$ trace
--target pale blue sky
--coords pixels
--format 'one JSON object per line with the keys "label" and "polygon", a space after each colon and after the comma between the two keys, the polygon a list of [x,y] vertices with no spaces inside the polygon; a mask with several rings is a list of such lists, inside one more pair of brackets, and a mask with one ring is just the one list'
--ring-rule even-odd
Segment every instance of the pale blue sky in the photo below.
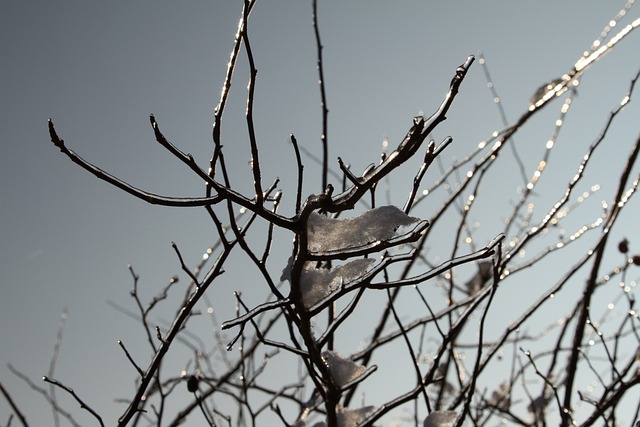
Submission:
{"label": "pale blue sky", "polygon": [[[148,298],[180,270],[170,242],[177,242],[187,262],[194,265],[215,236],[204,210],[154,207],[117,190],[75,166],[48,141],[47,120],[51,116],[62,139],[81,156],[134,185],[156,193],[175,196],[202,196],[203,183],[155,143],[147,115],[154,113],[166,137],[205,166],[211,152],[211,124],[242,5],[242,1],[136,2],[59,1],[1,2],[0,7],[0,138],[4,152],[0,158],[0,381],[9,389],[34,426],[50,424],[46,403],[5,368],[8,362],[37,381],[48,369],[60,313],[67,306],[69,313],[56,376],[82,394],[111,425],[123,410],[112,398],[132,396],[134,372],[115,343],[119,338],[131,344],[141,361],[149,357],[144,342],[138,350],[134,343],[142,338],[140,326],[108,306],[108,299],[133,310],[128,264],[133,264]],[[396,145],[420,110],[428,114],[438,105],[457,66],[469,55],[483,51],[510,120],[527,110],[529,98],[538,86],[567,72],[625,3],[617,1],[456,2],[319,0],[319,17],[324,49],[329,109],[330,158],[343,157],[357,172],[378,159],[383,136]],[[310,1],[258,1],[248,28],[257,65],[256,118],[265,182],[281,177],[289,216],[295,191],[293,154],[287,142],[291,132],[305,148],[319,156],[320,113]],[[640,64],[640,36],[634,33],[583,77],[571,125],[562,129],[565,148],[557,153],[556,170],[542,187],[550,191],[563,187],[576,170],[576,161],[599,132],[608,112],[620,101]],[[445,162],[465,154],[502,125],[479,65],[476,61],[436,139],[454,136],[454,144],[443,156]],[[228,164],[233,164],[232,179],[244,193],[251,190],[243,116],[247,70],[241,65],[227,110],[224,139]],[[632,101],[621,124],[611,131],[613,144],[605,150],[587,185],[603,184],[602,198],[610,198],[619,163],[638,134],[638,106]],[[493,209],[514,199],[519,176],[505,165],[498,180],[509,190],[488,193],[490,204],[476,214],[483,226],[478,239],[486,241],[498,233],[501,218]],[[516,137],[533,172],[560,107],[558,102]],[[221,321],[232,315],[234,283],[210,295]],[[307,193],[318,192],[317,165],[306,159]],[[618,235],[627,234],[636,250],[640,247],[637,225],[630,218]],[[273,272],[288,255],[286,248],[276,248]],[[82,411],[66,401],[82,424],[91,423]],[[0,401],[0,423],[5,421],[10,413],[4,400]],[[394,195],[401,204],[409,187],[400,186]],[[243,260],[233,260],[230,270],[242,268]],[[630,18],[635,20],[639,11],[631,9]]]}

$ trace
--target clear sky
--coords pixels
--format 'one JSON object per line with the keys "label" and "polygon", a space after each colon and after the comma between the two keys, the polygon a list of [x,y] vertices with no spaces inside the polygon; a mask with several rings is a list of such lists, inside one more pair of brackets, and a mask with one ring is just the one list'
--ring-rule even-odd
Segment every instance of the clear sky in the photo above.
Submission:
{"label": "clear sky", "polygon": [[[147,115],[154,113],[166,137],[205,166],[211,154],[211,125],[243,1],[121,1],[2,1],[0,5],[0,142],[0,381],[9,389],[33,425],[47,425],[51,418],[45,402],[7,369],[8,362],[36,381],[48,371],[60,315],[66,307],[69,313],[55,376],[76,389],[112,424],[123,410],[112,398],[132,396],[135,373],[116,344],[119,338],[130,344],[141,361],[148,357],[139,324],[115,310],[109,301],[132,310],[130,264],[136,269],[147,299],[180,270],[171,242],[177,242],[188,264],[195,265],[215,236],[204,210],[152,207],[106,184],[73,164],[50,143],[46,119],[52,118],[61,137],[79,155],[136,186],[154,193],[176,196],[201,196],[203,183],[155,143]],[[412,117],[422,111],[428,115],[439,104],[456,69],[471,54],[483,53],[510,121],[528,108],[528,99],[539,86],[567,72],[625,3],[620,1],[508,1],[460,2],[319,0],[319,20],[324,48],[329,115],[330,158],[343,157],[357,172],[378,159],[385,135],[394,146],[410,127]],[[309,152],[320,155],[320,108],[310,1],[258,1],[248,27],[258,70],[256,119],[265,183],[281,177],[289,216],[295,190],[293,154],[287,140],[291,132]],[[572,122],[562,129],[565,148],[559,151],[555,170],[542,188],[552,191],[566,186],[587,146],[598,135],[608,112],[618,104],[640,65],[640,34],[633,33],[586,74],[579,88]],[[454,144],[443,156],[444,163],[464,155],[503,124],[477,61],[436,139],[454,136]],[[237,188],[247,193],[252,189],[243,116],[247,67],[241,65],[226,114],[224,147]],[[638,106],[632,102],[610,137],[614,141],[603,153],[587,184],[604,186],[597,200],[610,198],[620,162],[638,135]],[[486,227],[477,232],[480,244],[498,234],[501,220],[494,203],[506,205],[517,196],[518,175],[511,165],[497,178],[511,193],[496,191],[486,197],[492,202],[477,213],[477,220]],[[515,139],[525,152],[528,173],[534,171],[561,105],[559,101]],[[233,315],[232,290],[259,283],[241,280],[211,294],[220,322]],[[637,224],[630,215],[616,236],[628,235],[633,248],[640,248]],[[305,193],[318,192],[317,165],[307,157]],[[82,424],[90,422],[79,408],[67,402]],[[0,424],[10,413],[5,401],[0,399]],[[276,246],[277,260],[286,260],[289,248]],[[401,205],[408,187],[400,186],[394,196]],[[639,11],[632,8],[624,24],[638,17]],[[638,213],[637,201],[628,210]],[[245,261],[233,260],[238,270]],[[586,213],[584,223],[595,218]]]}

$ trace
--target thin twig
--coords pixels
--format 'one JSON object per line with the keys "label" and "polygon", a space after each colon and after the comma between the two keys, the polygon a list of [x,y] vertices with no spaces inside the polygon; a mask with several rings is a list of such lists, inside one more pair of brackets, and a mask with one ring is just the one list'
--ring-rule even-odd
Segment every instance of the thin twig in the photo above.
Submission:
{"label": "thin twig", "polygon": [[[578,350],[581,346],[582,340],[584,335],[587,317],[589,313],[590,301],[593,295],[596,285],[608,238],[610,231],[616,220],[620,211],[628,199],[628,195],[625,194],[627,182],[637,157],[640,152],[640,136],[635,144],[631,153],[628,158],[627,164],[620,175],[618,189],[613,201],[613,208],[610,210],[607,221],[602,233],[602,237],[595,249],[595,254],[590,274],[582,294],[580,312],[576,321],[576,326],[572,343],[573,352],[572,350],[567,366],[567,377],[564,384],[565,388],[563,407],[566,411],[562,416],[563,422],[570,422],[571,404],[573,393],[573,387],[579,356]],[[639,182],[636,180],[635,185]]]}
{"label": "thin twig", "polygon": [[51,379],[45,376],[43,379],[44,381],[54,385],[61,388],[71,395],[80,405],[81,408],[86,410],[94,416],[97,420],[100,426],[104,427],[104,424],[99,414],[88,405],[77,395],[73,389],[69,387],[54,379]]}
{"label": "thin twig", "polygon": [[21,422],[24,427],[28,427],[29,425],[27,421],[26,417],[20,410],[17,405],[14,401],[11,396],[0,382],[0,392],[2,393],[9,405],[13,410],[16,415]]}
{"label": "thin twig", "polygon": [[322,116],[322,132],[321,136],[322,148],[322,189],[327,188],[328,184],[328,112],[324,73],[324,65],[322,52],[323,46],[321,42],[318,24],[317,9],[317,0],[312,0],[312,14],[314,34],[316,42],[317,60],[317,68],[319,77],[318,82],[320,88]]}
{"label": "thin twig", "polygon": [[176,253],[179,259],[181,266],[182,270],[190,277],[192,281],[198,289],[201,286],[197,278],[185,264],[182,256],[175,242],[172,242],[172,247]]}
{"label": "thin twig", "polygon": [[[48,376],[52,377],[55,373],[55,369],[60,349],[62,342],[64,329],[66,321],[68,314],[67,308],[65,307],[60,317],[56,338],[54,346],[54,350],[50,362]],[[54,408],[52,405],[52,413],[54,420],[54,425],[59,427],[59,416],[58,412]],[[50,391],[50,395],[53,402],[56,402],[57,407],[57,401],[55,391],[55,387],[51,386]]]}
{"label": "thin twig", "polygon": [[255,67],[254,59],[248,35],[249,14],[254,0],[245,0],[243,11],[243,25],[244,29],[242,35],[246,54],[250,70],[250,75],[248,87],[246,114],[247,127],[251,151],[251,168],[253,177],[256,201],[256,205],[260,208],[263,204],[264,196],[262,188],[259,155],[253,119],[253,109],[257,70]]}
{"label": "thin twig", "polygon": [[52,142],[57,147],[74,162],[98,178],[105,181],[114,186],[148,203],[165,206],[182,207],[187,207],[204,206],[218,203],[223,199],[218,195],[212,197],[196,198],[179,198],[162,196],[141,190],[131,185],[108,173],[87,161],[71,150],[66,147],[63,139],[59,137],[50,118],[48,123],[50,136]]}
{"label": "thin twig", "polygon": [[130,362],[134,367],[140,375],[142,377],[144,374],[143,370],[139,367],[130,354],[121,340],[118,340],[118,344],[123,350],[124,351],[126,356]]}

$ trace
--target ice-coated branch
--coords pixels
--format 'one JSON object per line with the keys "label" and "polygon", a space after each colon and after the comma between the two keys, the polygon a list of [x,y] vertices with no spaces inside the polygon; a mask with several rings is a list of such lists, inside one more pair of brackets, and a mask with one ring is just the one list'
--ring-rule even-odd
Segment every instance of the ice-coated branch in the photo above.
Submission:
{"label": "ice-coated branch", "polygon": [[456,266],[472,262],[480,259],[484,259],[494,255],[497,246],[501,244],[505,236],[501,233],[483,248],[475,252],[445,261],[436,267],[422,274],[412,277],[401,279],[394,281],[386,281],[375,283],[370,283],[367,287],[371,289],[381,289],[400,288],[398,287],[418,284],[440,275]]}
{"label": "ice-coated branch", "polygon": [[631,23],[624,27],[613,37],[606,43],[604,43],[596,49],[591,48],[591,52],[585,52],[575,64],[569,72],[547,84],[542,86],[534,96],[531,101],[530,112],[544,105],[550,100],[564,93],[568,88],[570,83],[576,79],[592,65],[610,51],[623,39],[627,36],[640,25],[640,18],[637,18]]}
{"label": "ice-coated branch", "polygon": [[179,149],[177,147],[167,140],[160,130],[154,115],[150,115],[149,119],[157,142],[165,148],[172,154],[188,166],[201,178],[206,182],[212,181],[212,178],[208,176],[208,174],[197,165],[193,156],[189,153],[185,153]]}
{"label": "ice-coated branch", "polygon": [[[214,149],[213,154],[210,160],[209,175],[212,179],[216,171],[216,165],[222,150],[221,135],[222,120],[232,83],[232,79],[235,69],[239,51],[242,44],[244,28],[249,15],[255,4],[255,0],[244,3],[242,17],[239,21],[234,43],[230,57],[227,63],[227,69],[219,101],[215,109],[214,118],[214,123],[212,131],[212,138],[214,145]],[[210,191],[210,187],[207,185],[207,191]]]}
{"label": "ice-coated branch", "polygon": [[206,290],[216,277],[222,273],[222,267],[225,261],[236,244],[231,242],[220,255],[212,269],[202,282],[201,286],[193,293],[180,310],[173,323],[161,340],[161,344],[156,350],[152,360],[141,379],[135,394],[126,410],[118,421],[118,427],[125,427],[138,411],[139,405],[143,402],[142,398],[146,390],[160,366],[165,355],[168,351],[170,346],[188,318],[191,316],[191,312]]}
{"label": "ice-coated branch", "polygon": [[493,282],[491,285],[488,301],[482,312],[479,328],[476,358],[473,370],[470,376],[469,392],[466,397],[463,411],[456,423],[456,427],[462,427],[465,420],[469,414],[476,388],[476,384],[479,377],[480,361],[481,361],[483,348],[485,344],[484,340],[485,326],[486,318],[495,296],[500,278],[499,279],[498,268],[502,261],[502,251],[500,246],[497,246],[496,255],[492,263],[493,275],[492,273]]}
{"label": "ice-coated branch", "polygon": [[309,197],[305,203],[303,210],[308,212],[320,208],[328,212],[339,212],[352,209],[359,200],[384,177],[411,158],[419,148],[428,135],[446,118],[446,114],[458,92],[461,85],[469,69],[475,58],[472,54],[465,62],[456,69],[456,73],[452,79],[449,89],[438,109],[427,119],[423,117],[415,117],[412,127],[396,149],[392,152],[378,165],[372,168],[357,179],[359,185],[354,185],[345,191],[333,197],[329,200],[320,196]]}
{"label": "ice-coated branch", "polygon": [[[447,350],[450,345],[456,338],[466,324],[467,320],[474,314],[479,306],[489,294],[489,292],[485,292],[473,300],[450,326],[446,336],[443,338],[435,352],[433,359],[439,361]],[[436,379],[436,374],[439,363],[434,363],[427,373],[423,377],[421,381],[412,389],[381,406],[372,418],[368,419],[369,424],[370,423],[380,418],[393,409],[409,401],[413,400],[422,393],[425,386],[433,383]],[[451,404],[449,408],[455,408],[455,404]]]}
{"label": "ice-coated branch", "polygon": [[121,340],[118,340],[118,344],[122,349],[125,353],[126,356],[129,361],[134,367],[141,377],[144,375],[144,371],[140,368],[134,360],[129,352],[126,348],[124,344]]}
{"label": "ice-coated branch", "polygon": [[242,35],[247,59],[249,64],[250,74],[247,99],[246,114],[247,129],[250,143],[251,159],[250,163],[253,176],[256,204],[259,209],[262,205],[264,198],[262,187],[259,154],[253,118],[253,110],[257,72],[248,34],[249,16],[251,5],[255,0],[244,0],[243,19],[244,28]]}
{"label": "ice-coated branch", "polygon": [[[157,195],[137,188],[107,172],[87,161],[66,146],[64,140],[59,137],[50,118],[48,123],[51,142],[74,162],[100,179],[148,203],[157,205],[175,207],[207,207],[221,202],[228,199],[256,213],[274,224],[287,229],[293,229],[295,225],[294,221],[269,211],[227,186],[221,184],[209,177],[206,178],[207,184],[219,193],[215,196],[211,196],[195,198],[180,198]],[[184,154],[167,141],[159,132],[155,119],[151,120],[159,142],[175,155],[189,165],[193,165],[192,169],[198,170],[190,155]]]}
{"label": "ice-coated branch", "polygon": [[411,209],[420,185],[426,172],[433,161],[445,148],[453,142],[453,138],[448,137],[436,148],[433,140],[428,144],[424,159],[413,181],[413,185],[407,201],[404,206],[403,211],[408,214]]}
{"label": "ice-coated branch", "polygon": [[[218,391],[220,391],[220,387],[225,384],[229,384],[232,378],[237,375],[243,364],[247,363],[246,358],[251,358],[263,342],[257,337],[250,343],[245,346],[244,353],[244,357],[229,365],[228,369],[217,378],[211,381],[211,386],[209,389],[202,391],[201,398],[206,399]],[[197,402],[190,402],[183,410],[179,411],[171,421],[167,425],[171,427],[176,427],[183,424],[185,417],[191,412],[198,407]],[[276,325],[279,316],[274,316],[263,329],[262,331],[265,335]]]}
{"label": "ice-coated branch", "polygon": [[328,115],[329,111],[327,105],[327,100],[325,86],[324,69],[324,65],[322,52],[323,50],[318,23],[317,4],[317,0],[312,0],[312,17],[315,41],[316,41],[317,60],[318,80],[321,98],[322,120],[322,132],[321,136],[322,150],[322,187],[323,189],[327,188],[328,182],[328,171],[329,167],[328,162]]}
{"label": "ice-coated branch", "polygon": [[631,82],[628,90],[620,102],[610,113],[600,133],[583,156],[575,174],[566,187],[564,193],[561,198],[557,201],[543,218],[538,225],[531,227],[514,248],[506,254],[505,261],[507,262],[516,254],[525,247],[533,237],[539,234],[548,227],[551,221],[559,210],[568,202],[573,190],[584,176],[588,165],[593,157],[595,151],[605,139],[610,128],[614,120],[630,101],[636,82],[640,76],[640,69],[638,71]]}
{"label": "ice-coated branch", "polygon": [[[626,203],[630,195],[626,188],[628,180],[640,151],[640,136],[636,142],[628,158],[627,163],[620,175],[618,189],[613,201],[613,206],[609,213],[601,238],[595,249],[595,254],[590,275],[586,282],[582,295],[580,309],[572,342],[572,350],[567,366],[567,377],[564,384],[565,388],[563,407],[566,411],[562,416],[564,422],[569,422],[572,405],[573,385],[575,379],[576,369],[580,355],[577,349],[581,347],[590,307],[590,302],[596,286],[610,230],[616,221],[621,210]],[[632,186],[633,192],[639,183],[637,178]]]}
{"label": "ice-coated branch", "polygon": [[303,185],[303,174],[304,166],[301,159],[300,151],[297,140],[293,134],[291,134],[290,138],[294,151],[296,159],[297,169],[297,176],[296,199],[296,206],[295,210],[296,214],[300,214]]}
{"label": "ice-coated branch", "polygon": [[200,284],[197,278],[186,265],[182,256],[175,242],[172,242],[172,247],[176,253],[177,256],[181,265],[182,270],[190,277],[194,285],[199,288]]}
{"label": "ice-coated branch", "polygon": [[[530,302],[495,338],[485,332],[499,284],[531,266],[538,266],[577,239],[563,234],[570,202],[616,114],[630,101],[638,71],[628,92],[610,116],[601,134],[576,164],[579,169],[538,221],[533,212],[534,190],[565,120],[580,74],[639,25],[637,19],[609,41],[605,40],[624,13],[617,16],[569,73],[546,84],[531,98],[531,106],[510,125],[482,55],[480,61],[505,127],[470,150],[468,155],[447,169],[440,154],[453,143],[449,136],[436,146],[432,132],[445,118],[474,59],[471,55],[455,72],[445,97],[431,117],[418,116],[396,148],[371,165],[358,175],[338,156],[335,170],[328,165],[328,108],[316,0],[312,0],[312,22],[315,38],[322,115],[321,156],[315,157],[291,135],[297,179],[294,213],[279,213],[282,196],[276,180],[267,190],[263,188],[254,113],[257,70],[247,24],[256,0],[245,0],[214,118],[209,169],[200,169],[192,155],[181,150],[164,136],[154,116],[149,117],[156,141],[206,183],[204,197],[179,198],[150,194],[96,167],[68,148],[49,120],[50,139],[67,157],[98,178],[144,201],[165,206],[204,206],[220,239],[205,252],[218,257],[205,275],[202,260],[191,270],[173,243],[181,268],[191,280],[178,301],[172,324],[162,323],[156,334],[147,320],[174,287],[163,287],[149,304],[143,304],[138,292],[138,277],[130,267],[134,282],[131,294],[140,313],[125,312],[142,324],[151,347],[151,363],[139,367],[123,343],[117,342],[138,374],[137,388],[117,424],[122,427],[143,421],[172,426],[183,424],[191,413],[201,411],[207,424],[240,425],[261,425],[270,407],[284,425],[299,427],[312,423],[316,426],[372,425],[394,409],[410,410],[414,425],[491,425],[499,416],[515,425],[531,425],[521,412],[522,392],[532,403],[539,394],[530,393],[525,382],[531,369],[565,392],[565,405],[554,388],[559,420],[575,395],[574,376],[585,362],[603,390],[600,396],[580,394],[587,407],[585,426],[603,420],[614,424],[619,400],[640,384],[636,353],[630,357],[623,345],[640,343],[637,316],[624,314],[615,332],[605,331],[595,343],[607,355],[599,360],[584,344],[600,325],[615,318],[610,311],[592,322],[589,306],[598,290],[628,283],[627,270],[640,263],[627,249],[612,269],[603,256],[612,225],[640,183],[640,176],[631,184],[626,173],[616,196],[589,225],[580,227],[580,236],[596,237],[579,261],[562,269],[562,277]],[[229,338],[219,331],[216,315],[210,312],[213,344],[187,329],[199,301],[210,307],[211,283],[224,272],[223,265],[236,262],[229,257],[238,244],[244,267],[257,269],[260,284],[270,293],[261,301],[244,301],[237,290],[235,318],[222,323],[222,330],[236,328],[234,352],[224,351]],[[249,71],[245,115],[253,182],[252,194],[239,193],[229,177],[235,165],[225,163],[222,136],[223,116],[243,51]],[[489,198],[487,188],[498,195],[489,179],[506,144],[511,145],[525,187],[505,217],[507,222],[494,230],[475,231],[476,202]],[[356,410],[351,400],[377,366],[370,364],[374,352],[383,358],[391,343],[405,350],[416,374],[377,408],[363,404]],[[529,181],[512,139],[530,119],[559,95],[570,91],[541,161]],[[522,333],[558,291],[565,289],[588,262],[593,265],[582,298],[559,319],[550,319],[546,330]],[[414,174],[402,209],[393,206],[387,185],[387,206],[380,207],[380,182],[387,184],[392,173],[405,165],[422,150]],[[271,386],[267,373],[275,356],[296,360],[298,366],[297,379],[282,387]],[[364,336],[356,337],[350,322],[368,300],[372,290],[385,290],[389,299],[369,311]],[[321,194],[304,198],[302,152],[320,165]],[[293,234],[290,259],[278,283],[272,250],[282,242],[280,233]],[[487,382],[486,368],[503,359],[501,351],[512,345],[512,362],[502,384]],[[168,367],[166,357],[175,342],[196,353],[195,362],[189,356],[182,374]],[[518,360],[515,351],[523,341],[550,346],[534,350],[539,357],[551,359],[542,373],[532,359]],[[192,398],[178,411],[169,415],[169,399],[186,384]],[[364,340],[348,358],[337,355],[344,337]],[[402,312],[400,294],[418,301],[414,291],[422,301],[421,313]],[[633,292],[621,290],[616,304],[635,314]],[[214,408],[212,399],[223,399],[236,407],[233,419]],[[436,190],[444,192],[430,197],[429,214],[419,217],[415,208]],[[427,171],[432,175],[435,160],[440,169],[434,184],[422,191]],[[541,240],[555,232],[562,218],[563,229],[555,246]],[[39,388],[55,412],[65,416],[52,395]],[[479,250],[476,243],[486,239],[485,231],[498,236]],[[640,138],[625,170],[630,173],[640,145]],[[354,217],[344,218],[356,205],[367,208]],[[246,234],[254,221],[262,226],[259,233]],[[562,381],[552,382],[551,374],[567,371]],[[237,208],[250,213],[250,220],[240,220]],[[563,421],[583,421],[573,413]],[[462,278],[468,272],[476,273],[469,281]],[[586,231],[601,229],[600,237]],[[327,181],[331,173],[336,189]],[[444,234],[446,246],[437,240]]]}
{"label": "ice-coated branch", "polygon": [[27,384],[31,389],[35,391],[43,397],[51,406],[51,408],[67,419],[68,422],[74,427],[81,427],[79,423],[75,420],[71,414],[58,405],[57,401],[52,399],[47,391],[30,380],[26,375],[19,371],[10,364],[6,365],[10,371],[19,378]]}
{"label": "ice-coated branch", "polygon": [[353,185],[358,186],[360,185],[360,182],[359,182],[357,177],[350,171],[349,166],[345,164],[341,157],[338,157],[337,160],[340,168],[343,173],[345,178],[349,180]]}
{"label": "ice-coated branch", "polygon": [[285,299],[264,303],[257,306],[246,313],[231,320],[223,322],[221,326],[221,330],[226,330],[238,326],[244,327],[244,324],[248,322],[255,317],[262,313],[286,306],[286,305],[290,304],[289,298],[285,298]]}
{"label": "ice-coated branch", "polygon": [[[495,104],[499,112],[503,126],[507,126],[509,122],[502,100],[497,91],[495,83],[492,77],[486,60],[482,51],[479,55],[479,63],[484,73],[487,84]],[[524,164],[515,145],[512,140],[510,146],[520,174],[524,185],[527,181],[527,178]]]}
{"label": "ice-coated branch", "polygon": [[179,198],[163,196],[158,195],[141,190],[131,185],[108,173],[87,161],[71,150],[66,147],[64,140],[59,137],[56,131],[52,120],[49,118],[48,125],[50,137],[53,144],[57,147],[74,162],[98,178],[148,203],[159,205],[177,207],[186,207],[205,206],[215,204],[223,200],[219,195],[215,196],[198,198]]}
{"label": "ice-coated branch", "polygon": [[[631,374],[629,379],[616,381],[605,387],[601,397],[598,401],[598,405],[594,409],[592,413],[579,427],[585,427],[593,425],[597,419],[602,417],[605,412],[619,403],[621,398],[631,389],[640,386],[640,370],[636,367],[640,358],[640,350],[637,350],[634,355],[630,359],[623,372]],[[638,412],[637,410],[634,418],[637,418]],[[636,425],[640,424],[639,420]]]}
{"label": "ice-coated branch", "polygon": [[387,289],[388,304],[391,309],[391,312],[406,345],[410,358],[410,362],[415,371],[417,379],[417,384],[422,385],[422,393],[426,407],[430,408],[429,398],[428,398],[425,385],[422,380],[422,374],[418,363],[415,362],[420,359],[419,358],[414,349],[409,338],[395,307],[391,293],[389,289]]}
{"label": "ice-coated branch", "polygon": [[153,307],[153,305],[150,305],[145,308],[138,294],[138,286],[139,276],[135,272],[132,266],[129,264],[128,269],[132,277],[133,283],[133,288],[130,294],[133,298],[140,313],[140,322],[144,328],[148,343],[150,344],[152,351],[156,352],[156,347],[155,342],[151,334],[150,330],[151,330],[147,320],[148,313]]}

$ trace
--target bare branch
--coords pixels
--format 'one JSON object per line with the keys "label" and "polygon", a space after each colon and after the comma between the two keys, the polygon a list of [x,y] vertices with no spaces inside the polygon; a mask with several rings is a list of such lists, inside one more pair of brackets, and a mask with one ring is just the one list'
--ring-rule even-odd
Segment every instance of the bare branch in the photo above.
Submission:
{"label": "bare branch", "polygon": [[16,415],[21,422],[24,427],[28,427],[29,425],[24,414],[20,410],[16,404],[13,400],[11,396],[2,384],[0,382],[0,392],[4,395],[5,399]]}
{"label": "bare branch", "polygon": [[95,410],[94,410],[81,399],[75,392],[72,388],[66,386],[60,382],[54,379],[51,379],[45,376],[43,379],[44,381],[54,385],[61,388],[71,395],[72,395],[75,400],[79,403],[81,408],[86,410],[96,418],[100,426],[104,427],[104,423],[103,423],[102,419]]}
{"label": "bare branch", "polygon": [[319,77],[318,82],[320,90],[322,115],[322,132],[321,136],[322,150],[322,189],[325,189],[329,185],[328,180],[328,171],[329,167],[328,162],[328,112],[324,73],[324,65],[322,52],[323,48],[320,37],[317,13],[317,0],[312,0],[312,15],[314,34],[316,42],[317,60],[317,68]]}
{"label": "bare branch", "polygon": [[185,207],[204,206],[214,204],[219,202],[223,199],[220,196],[200,198],[176,198],[156,195],[139,189],[106,172],[83,159],[73,151],[67,148],[63,140],[57,134],[51,119],[49,119],[49,131],[51,140],[55,146],[59,148],[61,152],[68,156],[72,161],[91,173],[98,178],[105,181],[126,192],[148,203],[153,204],[176,207],[178,206]]}

